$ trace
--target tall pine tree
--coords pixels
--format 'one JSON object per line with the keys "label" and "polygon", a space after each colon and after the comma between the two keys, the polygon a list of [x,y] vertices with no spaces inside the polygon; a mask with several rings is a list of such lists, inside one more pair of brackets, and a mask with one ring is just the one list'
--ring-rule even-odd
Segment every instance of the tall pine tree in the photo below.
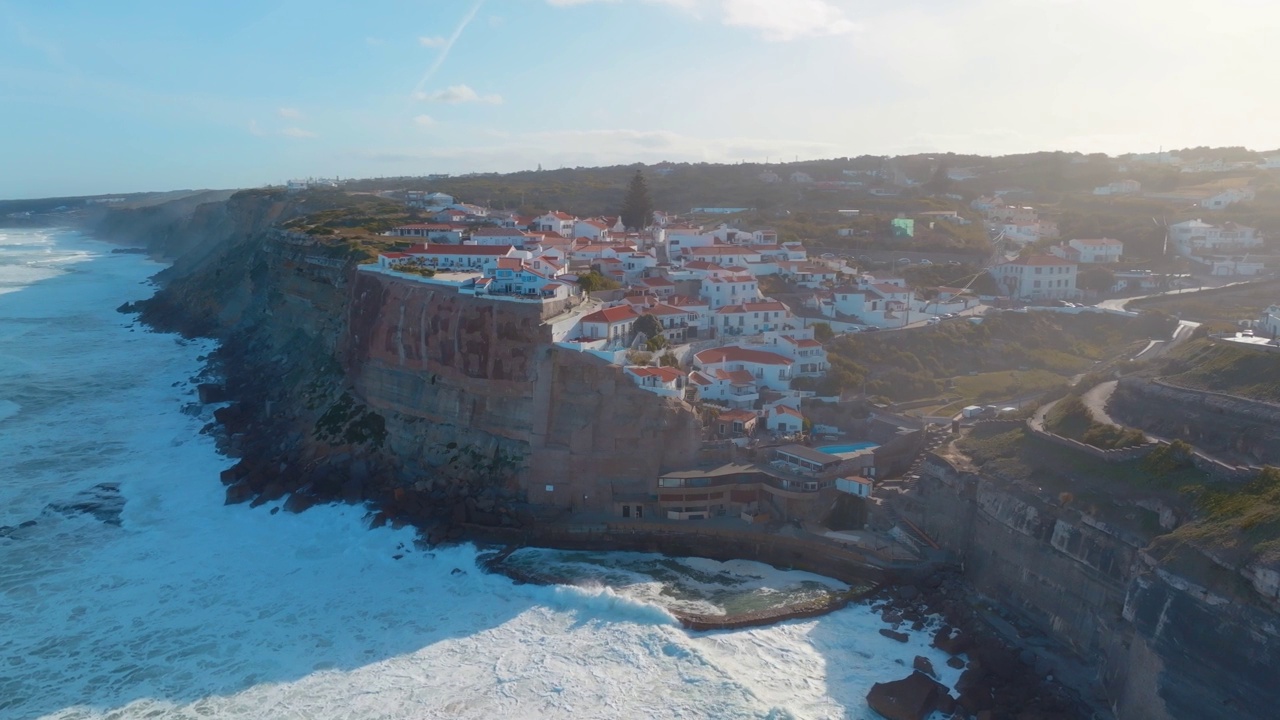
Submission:
{"label": "tall pine tree", "polygon": [[653,210],[653,205],[649,195],[646,182],[642,173],[638,168],[631,181],[620,211],[620,215],[623,223],[627,228],[642,230],[650,224]]}

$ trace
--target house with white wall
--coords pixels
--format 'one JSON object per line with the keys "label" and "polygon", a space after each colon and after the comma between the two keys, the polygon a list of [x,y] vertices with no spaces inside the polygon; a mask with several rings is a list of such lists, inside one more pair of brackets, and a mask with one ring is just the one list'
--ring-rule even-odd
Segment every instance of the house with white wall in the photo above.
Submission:
{"label": "house with white wall", "polygon": [[622,343],[627,341],[632,332],[635,322],[640,316],[629,304],[624,304],[599,310],[585,316],[580,320],[581,336],[588,339],[605,339],[615,343]]}
{"label": "house with white wall", "polygon": [[664,397],[681,398],[688,379],[686,373],[678,368],[651,366],[626,366],[623,371],[640,387],[648,391]]}
{"label": "house with white wall", "polygon": [[1064,259],[1083,264],[1107,264],[1119,262],[1123,253],[1123,241],[1107,238],[1097,239],[1074,239],[1062,244],[1049,247],[1051,254]]}
{"label": "house with white wall", "polygon": [[700,400],[731,408],[742,409],[752,408],[760,398],[755,377],[747,370],[732,371],[721,369],[701,371],[694,370],[689,376],[689,386],[695,388]]}
{"label": "house with white wall", "polygon": [[1232,188],[1211,194],[1199,201],[1200,208],[1213,210],[1223,210],[1236,203],[1251,201],[1256,198],[1256,192],[1251,188],[1246,187],[1242,188]]}
{"label": "house with white wall", "polygon": [[784,405],[777,405],[768,410],[765,418],[766,428],[770,431],[783,434],[795,434],[803,431],[805,418],[800,411]]}
{"label": "house with white wall", "polygon": [[570,236],[575,238],[584,237],[594,242],[598,242],[608,240],[610,233],[610,228],[606,223],[600,220],[590,219],[575,220]]}
{"label": "house with white wall", "polygon": [[759,290],[759,280],[743,271],[743,274],[728,274],[724,272],[712,272],[703,278],[700,292],[700,296],[707,300],[712,310],[717,310],[728,305],[737,304],[759,300],[761,296]]}
{"label": "house with white wall", "polygon": [[1075,298],[1079,296],[1076,284],[1078,267],[1076,263],[1051,255],[1030,255],[993,266],[988,270],[1000,286],[1013,298],[1024,301],[1034,301]]}
{"label": "house with white wall", "polygon": [[573,237],[576,217],[559,211],[552,211],[535,218],[532,224],[532,230],[554,232],[566,237]]}
{"label": "house with white wall", "polygon": [[1169,225],[1169,238],[1178,254],[1188,257],[1210,253],[1243,253],[1263,246],[1263,239],[1256,229],[1231,222],[1215,225],[1196,219]]}
{"label": "house with white wall", "polygon": [[1267,308],[1263,311],[1257,324],[1259,331],[1267,337],[1280,337],[1280,304],[1275,304]]}
{"label": "house with white wall", "polygon": [[461,244],[464,226],[441,223],[419,223],[399,226],[383,234],[387,236],[420,239],[426,242],[445,244]]}
{"label": "house with white wall", "polygon": [[1124,179],[1126,180],[1115,181],[1103,186],[1095,187],[1093,191],[1093,195],[1104,196],[1126,195],[1141,192],[1141,183],[1133,179]]}
{"label": "house with white wall", "polygon": [[704,350],[695,354],[693,360],[695,368],[705,374],[719,370],[730,372],[735,371],[746,371],[754,378],[758,387],[781,391],[789,388],[792,377],[793,360],[777,353],[737,346],[728,346]]}
{"label": "house with white wall", "polygon": [[[486,273],[490,269],[496,268],[499,260],[506,258],[531,259],[532,254],[518,249],[512,246],[489,246],[424,244],[394,255],[409,256],[416,258],[427,267],[441,271]],[[391,261],[386,259],[391,253],[381,253],[379,257],[379,265],[389,267]]]}
{"label": "house with white wall", "polygon": [[791,317],[790,311],[783,303],[772,300],[765,300],[724,306],[715,310],[715,327],[718,336],[750,336],[781,329]]}
{"label": "house with white wall", "polygon": [[663,303],[658,303],[640,310],[641,315],[649,315],[655,317],[663,328],[663,334],[673,343],[683,343],[690,339],[698,337],[699,313]]}
{"label": "house with white wall", "polygon": [[745,266],[749,263],[757,263],[761,261],[761,253],[755,249],[743,246],[723,245],[694,247],[686,252],[686,257],[696,261],[703,261],[718,264],[724,266]]}
{"label": "house with white wall", "polygon": [[479,245],[506,246],[524,247],[537,244],[539,238],[517,229],[494,227],[476,228],[471,232],[467,244]]}

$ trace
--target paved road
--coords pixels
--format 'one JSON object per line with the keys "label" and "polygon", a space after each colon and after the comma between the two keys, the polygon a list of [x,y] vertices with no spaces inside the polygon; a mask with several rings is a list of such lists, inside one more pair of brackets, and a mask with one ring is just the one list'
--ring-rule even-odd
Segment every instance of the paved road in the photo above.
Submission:
{"label": "paved road", "polygon": [[1233,282],[1215,286],[1207,287],[1188,288],[1138,296],[1105,300],[1098,302],[1095,306],[1101,309],[1125,311],[1127,303],[1143,299],[1173,295],[1192,294],[1231,286],[1248,284],[1260,280],[1249,280]]}

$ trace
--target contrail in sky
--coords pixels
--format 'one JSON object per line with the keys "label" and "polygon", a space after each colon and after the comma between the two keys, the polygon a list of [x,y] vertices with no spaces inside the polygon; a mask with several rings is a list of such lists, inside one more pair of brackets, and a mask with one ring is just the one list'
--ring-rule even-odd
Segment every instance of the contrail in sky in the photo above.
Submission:
{"label": "contrail in sky", "polygon": [[478,0],[445,43],[441,48],[436,59],[428,69],[415,88],[413,95],[418,96],[422,93],[426,84],[436,73],[446,60],[456,42],[484,4],[485,0]]}

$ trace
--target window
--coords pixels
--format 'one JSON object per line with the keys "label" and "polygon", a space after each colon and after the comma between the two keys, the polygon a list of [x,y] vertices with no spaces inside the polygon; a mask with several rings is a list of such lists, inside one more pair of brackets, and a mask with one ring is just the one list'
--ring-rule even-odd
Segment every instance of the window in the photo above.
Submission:
{"label": "window", "polygon": [[553,484],[547,484],[549,485],[545,485],[545,491],[548,492],[554,492],[555,488]]}
{"label": "window", "polygon": [[1034,287],[1036,288],[1040,288],[1041,286],[1041,281],[1037,280],[1035,281],[1034,282]]}
{"label": "window", "polygon": [[643,517],[643,505],[635,505],[635,516],[638,520]]}
{"label": "window", "polygon": [[631,518],[631,506],[627,505],[622,505],[622,517],[627,518]]}

